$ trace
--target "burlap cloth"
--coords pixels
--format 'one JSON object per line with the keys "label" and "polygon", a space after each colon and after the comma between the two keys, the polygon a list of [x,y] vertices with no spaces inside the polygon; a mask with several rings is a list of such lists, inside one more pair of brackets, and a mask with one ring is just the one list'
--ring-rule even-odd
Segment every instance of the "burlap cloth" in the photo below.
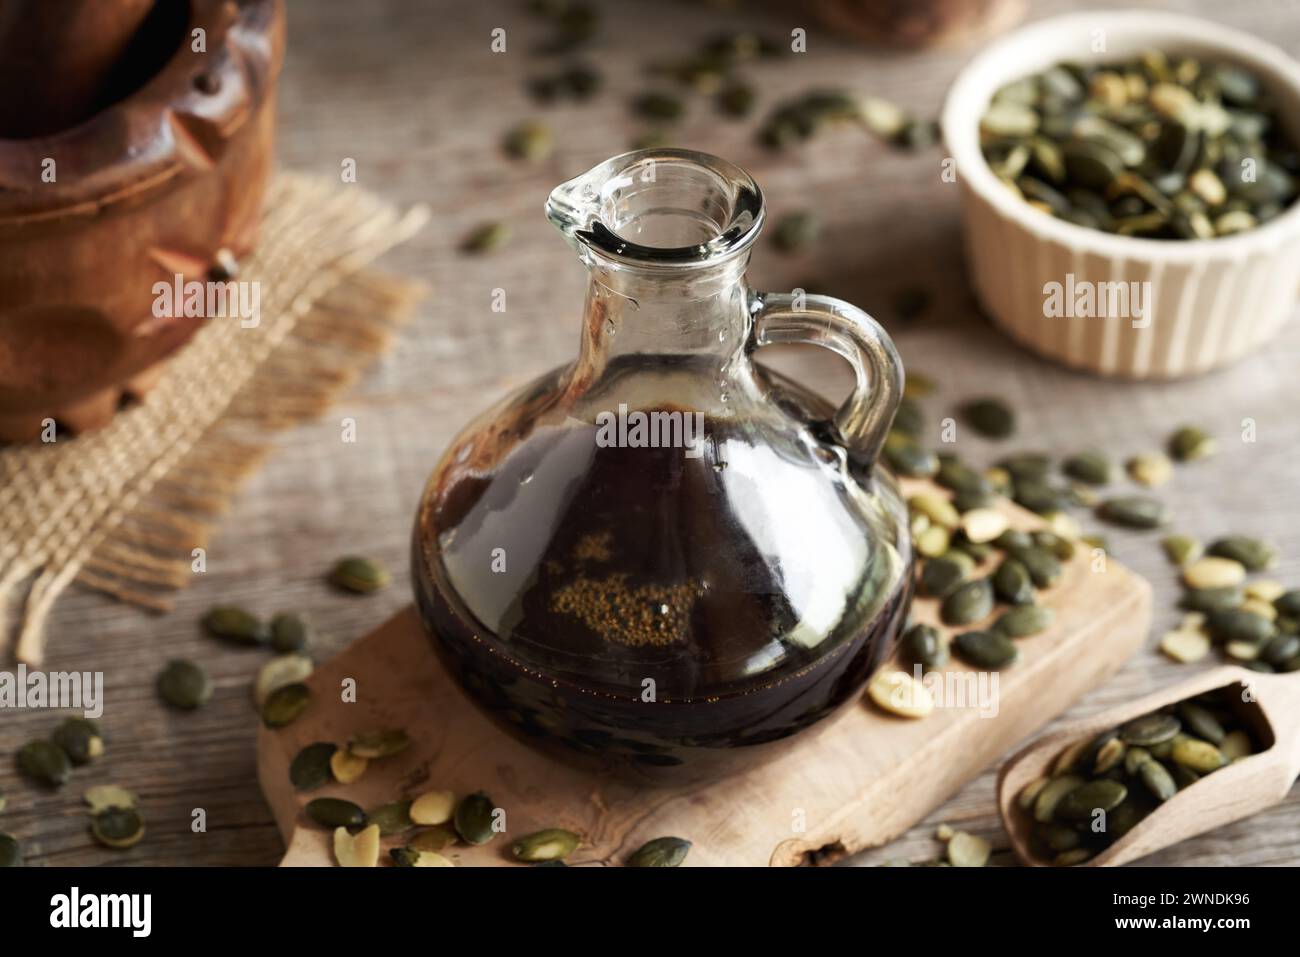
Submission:
{"label": "burlap cloth", "polygon": [[418,230],[429,214],[422,206],[403,214],[357,186],[281,173],[271,185],[258,249],[241,264],[239,280],[260,281],[261,315],[258,326],[245,329],[237,319],[211,319],[164,368],[161,378],[139,406],[120,412],[108,427],[86,436],[0,449],[0,652],[17,636],[16,658],[34,665],[42,660],[44,624],[56,599],[75,581],[145,607],[167,609],[170,593],[189,583],[194,548],[204,547],[214,519],[269,448],[273,431],[319,415],[385,345],[422,291],[419,284],[368,268],[374,259]]}

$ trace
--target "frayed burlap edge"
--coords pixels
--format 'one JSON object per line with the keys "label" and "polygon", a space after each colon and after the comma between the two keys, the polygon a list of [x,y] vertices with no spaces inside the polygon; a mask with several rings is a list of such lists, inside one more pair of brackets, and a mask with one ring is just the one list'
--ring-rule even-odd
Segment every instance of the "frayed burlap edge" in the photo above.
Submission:
{"label": "frayed burlap edge", "polygon": [[171,593],[188,583],[195,549],[205,547],[209,531],[236,490],[269,451],[275,431],[321,414],[386,345],[423,290],[419,284],[367,268],[370,262],[417,231],[429,217],[423,206],[403,214],[355,185],[280,173],[270,191],[258,249],[241,264],[239,280],[260,283],[260,322],[248,329],[236,318],[210,319],[187,346],[167,363],[157,383],[140,406],[121,412],[108,427],[87,436],[0,450],[0,652],[17,636],[16,658],[34,666],[43,659],[45,623],[56,600],[74,580],[143,607],[167,610]]}

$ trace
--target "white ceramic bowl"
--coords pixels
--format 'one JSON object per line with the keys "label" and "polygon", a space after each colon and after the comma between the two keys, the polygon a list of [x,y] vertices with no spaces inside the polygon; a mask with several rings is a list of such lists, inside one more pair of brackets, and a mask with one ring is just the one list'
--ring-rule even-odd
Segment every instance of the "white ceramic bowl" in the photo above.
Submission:
{"label": "white ceramic bowl", "polygon": [[[1270,339],[1296,310],[1300,286],[1300,205],[1295,204],[1265,225],[1233,236],[1208,240],[1156,240],[1119,236],[1075,225],[1033,208],[1001,184],[986,164],[980,149],[979,121],[994,93],[1005,84],[1065,60],[1094,61],[1123,60],[1148,48],[1237,63],[1251,69],[1272,94],[1288,135],[1300,144],[1300,64],[1263,40],[1212,22],[1179,15],[1141,11],[1100,11],[1062,16],[1026,26],[987,48],[964,69],[948,95],[940,122],[960,185],[967,255],[975,291],[983,308],[1015,339],[1042,355],[1094,373],[1132,378],[1170,378],[1203,372],[1238,358]],[[1046,308],[1048,283],[1059,283],[1064,291],[1070,273],[1075,283],[1150,282],[1150,302],[1144,318],[1050,317]],[[1106,53],[1091,52],[1097,36],[1105,37]]]}

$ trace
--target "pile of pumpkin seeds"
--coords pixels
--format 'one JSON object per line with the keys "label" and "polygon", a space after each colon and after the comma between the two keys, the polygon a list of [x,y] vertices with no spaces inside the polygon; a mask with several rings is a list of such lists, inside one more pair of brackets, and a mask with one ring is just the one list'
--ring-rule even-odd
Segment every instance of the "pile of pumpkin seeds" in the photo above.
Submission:
{"label": "pile of pumpkin seeds", "polygon": [[878,97],[864,96],[842,89],[814,89],[778,104],[766,118],[758,133],[761,144],[773,149],[782,149],[811,139],[824,128],[839,125],[858,125],[884,143],[904,150],[919,150],[933,145],[938,138],[937,125],[933,120],[918,119],[894,104]]}
{"label": "pile of pumpkin seeds", "polygon": [[1083,863],[1121,838],[1159,805],[1204,776],[1253,753],[1256,747],[1248,730],[1237,719],[1232,696],[1241,704],[1242,687],[1234,686],[1200,695],[1145,715],[1067,747],[1052,764],[1049,774],[1030,782],[1016,798],[1020,812],[1033,820],[1032,851],[1036,857],[1063,866]]}
{"label": "pile of pumpkin seeds", "polygon": [[980,123],[982,149],[992,171],[1019,196],[1041,211],[1081,226],[1122,235],[1162,239],[1208,239],[1249,230],[1276,217],[1296,199],[1300,154],[1284,134],[1276,104],[1255,74],[1238,65],[1149,50],[1132,60],[1109,63],[1066,63],[1006,85],[995,94]]}

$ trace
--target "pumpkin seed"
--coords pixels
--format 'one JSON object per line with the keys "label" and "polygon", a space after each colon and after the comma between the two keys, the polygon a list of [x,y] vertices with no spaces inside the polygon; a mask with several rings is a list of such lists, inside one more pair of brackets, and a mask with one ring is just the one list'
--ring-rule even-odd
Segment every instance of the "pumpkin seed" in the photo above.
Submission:
{"label": "pumpkin seed", "polygon": [[1040,515],[1047,516],[1066,510],[1072,503],[1072,495],[1068,489],[1053,486],[1043,481],[1029,480],[1016,480],[1013,499],[1017,504]]}
{"label": "pumpkin seed", "polygon": [[1245,585],[1244,591],[1247,598],[1254,599],[1272,604],[1285,593],[1286,589],[1281,583],[1271,580],[1256,580]]}
{"label": "pumpkin seed", "polygon": [[1243,664],[1255,663],[1260,657],[1261,646],[1255,643],[1240,641],[1230,641],[1225,643],[1223,650],[1227,657]]}
{"label": "pumpkin seed", "polygon": [[1130,496],[1106,500],[1097,507],[1097,516],[1103,520],[1126,527],[1137,529],[1151,529],[1159,527],[1167,523],[1169,518],[1166,506],[1157,500],[1138,496]]}
{"label": "pumpkin seed", "polygon": [[327,784],[330,778],[330,763],[338,748],[331,742],[317,742],[302,748],[292,760],[289,769],[290,782],[296,790],[303,791],[312,790]]}
{"label": "pumpkin seed", "polygon": [[405,730],[400,729],[383,729],[359,733],[349,739],[347,749],[352,756],[369,759],[377,759],[392,756],[406,749],[410,742]]}
{"label": "pumpkin seed", "polygon": [[1127,747],[1117,735],[1112,735],[1107,737],[1103,744],[1096,751],[1093,763],[1092,772],[1094,776],[1103,775],[1115,768],[1125,759],[1127,752]]}
{"label": "pumpkin seed", "polygon": [[1228,608],[1209,612],[1206,617],[1205,630],[1214,640],[1222,642],[1240,641],[1258,644],[1269,638],[1274,630],[1273,623],[1262,617],[1240,609]]}
{"label": "pumpkin seed", "polygon": [[1054,610],[1048,607],[1031,604],[1026,604],[1011,609],[1004,613],[993,623],[992,630],[1009,638],[1017,638],[1026,637],[1040,633],[1050,627],[1054,619]]}
{"label": "pumpkin seed", "polygon": [[234,606],[222,606],[211,609],[202,619],[203,627],[213,636],[235,644],[250,646],[262,645],[270,640],[270,629],[259,618],[242,608]]}
{"label": "pumpkin seed", "polygon": [[427,792],[419,796],[410,804],[410,819],[419,825],[437,825],[446,823],[452,819],[456,804],[454,793],[449,790]]}
{"label": "pumpkin seed", "polygon": [[867,693],[871,700],[884,711],[901,717],[923,718],[933,710],[933,699],[923,684],[905,672],[894,670],[883,670],[876,673],[868,684]]}
{"label": "pumpkin seed", "polygon": [[271,635],[270,642],[273,650],[281,654],[302,651],[309,644],[311,636],[311,627],[305,616],[299,614],[282,612],[273,617],[270,625]]}
{"label": "pumpkin seed", "polygon": [[98,724],[92,720],[81,717],[68,717],[56,728],[51,737],[52,742],[64,751],[73,765],[84,765],[103,754],[104,747]]}
{"label": "pumpkin seed", "polygon": [[787,213],[777,221],[773,230],[773,243],[779,252],[792,255],[804,252],[813,244],[820,230],[820,223],[812,213],[806,210]]}
{"label": "pumpkin seed", "polygon": [[1173,469],[1172,463],[1168,457],[1160,453],[1144,453],[1132,457],[1127,463],[1127,470],[1130,476],[1135,482],[1148,487],[1157,487],[1163,485],[1172,477]]}
{"label": "pumpkin seed", "polygon": [[492,252],[504,246],[510,237],[510,227],[504,222],[488,222],[478,226],[463,239],[460,245],[461,251],[468,254],[484,254]]}
{"label": "pumpkin seed", "polygon": [[662,123],[673,123],[681,119],[685,111],[685,106],[680,98],[664,92],[652,91],[636,97],[632,102],[632,110],[642,118]]}
{"label": "pumpkin seed", "polygon": [[998,599],[1014,605],[1031,605],[1036,599],[1032,580],[1024,564],[1013,558],[1006,558],[994,573],[991,580],[995,594]]}
{"label": "pumpkin seed", "polygon": [[310,658],[300,654],[290,653],[277,656],[269,660],[260,668],[254,684],[254,699],[260,709],[272,692],[284,686],[305,681],[313,672],[314,666]]}
{"label": "pumpkin seed", "polygon": [[941,598],[964,581],[974,569],[974,561],[968,556],[959,552],[949,552],[941,556],[926,559],[922,567],[920,578],[921,589],[925,594]]}
{"label": "pumpkin seed", "polygon": [[627,862],[630,867],[676,867],[682,864],[692,846],[692,842],[676,837],[660,837],[647,842],[631,855]]}
{"label": "pumpkin seed", "polygon": [[111,808],[131,809],[136,807],[137,801],[136,796],[131,792],[123,788],[113,785],[97,785],[88,788],[84,794],[83,799],[90,808],[90,813],[94,815],[104,810]]}
{"label": "pumpkin seed", "polygon": [[1193,461],[1213,454],[1217,449],[1217,443],[1207,432],[1195,426],[1184,426],[1175,431],[1169,439],[1169,453],[1174,460],[1181,462]]}
{"label": "pumpkin seed", "polygon": [[1051,779],[1038,795],[1034,802],[1033,813],[1035,820],[1041,823],[1048,823],[1056,818],[1058,806],[1063,798],[1084,783],[1083,778],[1076,775],[1066,773]]}
{"label": "pumpkin seed", "polygon": [[362,557],[350,556],[342,559],[336,563],[330,574],[330,582],[341,589],[361,594],[371,593],[380,590],[388,585],[390,576],[386,568],[374,560]]}
{"label": "pumpkin seed", "polygon": [[948,529],[938,525],[931,525],[919,534],[914,541],[914,546],[919,555],[926,557],[940,557],[948,551],[951,543],[951,534]]}
{"label": "pumpkin seed", "polygon": [[1243,603],[1243,591],[1237,587],[1212,589],[1196,589],[1185,592],[1180,603],[1181,607],[1188,611],[1209,613],[1221,610],[1238,608]]}
{"label": "pumpkin seed", "polygon": [[1066,458],[1062,464],[1062,471],[1070,477],[1092,485],[1106,485],[1112,481],[1114,469],[1111,460],[1104,453],[1094,450],[1088,450]]}
{"label": "pumpkin seed", "polygon": [[969,401],[962,406],[960,410],[965,421],[978,433],[986,437],[999,439],[1008,437],[1015,432],[1016,420],[1014,412],[1006,403],[996,398],[986,397]]}
{"label": "pumpkin seed", "polygon": [[1189,587],[1195,589],[1234,587],[1244,582],[1246,575],[1246,568],[1236,560],[1220,557],[1210,556],[1199,559],[1186,567],[1183,574],[1184,583]]}
{"label": "pumpkin seed", "polygon": [[1119,782],[1107,779],[1096,779],[1082,784],[1065,794],[1056,805],[1054,819],[1068,822],[1089,819],[1098,810],[1110,812],[1124,800],[1128,793],[1127,787]]}
{"label": "pumpkin seed", "polygon": [[905,398],[900,401],[891,426],[891,430],[915,440],[926,432],[926,422],[924,412],[920,404],[911,398]]}
{"label": "pumpkin seed", "polygon": [[304,810],[308,817],[317,824],[323,827],[337,827],[342,828],[363,826],[367,824],[367,817],[365,811],[355,803],[339,798],[331,797],[315,798],[304,806]]}
{"label": "pumpkin seed", "polygon": [[1007,517],[993,508],[977,507],[964,512],[961,518],[961,527],[968,541],[979,544],[993,541],[1007,529]]}
{"label": "pumpkin seed", "polygon": [[354,836],[343,825],[335,828],[333,844],[336,862],[341,867],[377,867],[380,848],[380,828],[374,824],[364,828]]}
{"label": "pumpkin seed", "polygon": [[974,511],[988,511],[998,514],[993,507],[998,503],[998,494],[991,489],[986,490],[969,489],[955,492],[952,503],[962,515],[964,524],[967,513]]}
{"label": "pumpkin seed", "polygon": [[955,831],[947,845],[947,857],[950,864],[955,867],[985,867],[991,854],[991,845],[986,839],[963,831]]}
{"label": "pumpkin seed", "polygon": [[35,740],[24,745],[17,754],[17,765],[20,771],[36,782],[51,787],[58,787],[66,782],[71,772],[71,767],[69,759],[65,752],[51,741]]}
{"label": "pumpkin seed", "polygon": [[898,432],[891,432],[884,445],[884,452],[887,464],[896,474],[907,477],[928,478],[935,475],[939,467],[939,462],[936,454],[924,448],[908,436]]}
{"label": "pumpkin seed", "polygon": [[1012,552],[1013,557],[1026,568],[1034,585],[1038,588],[1049,588],[1059,579],[1063,572],[1060,562],[1055,555],[1040,546],[1035,545],[1028,548],[1017,549]]}
{"label": "pumpkin seed", "polygon": [[1178,713],[1188,731],[1216,745],[1222,742],[1227,733],[1216,717],[1205,708],[1191,701],[1185,701],[1178,704]]}
{"label": "pumpkin seed", "polygon": [[1295,619],[1300,619],[1300,589],[1292,589],[1277,597],[1273,602],[1274,607],[1280,615]]}
{"label": "pumpkin seed", "polygon": [[18,867],[22,865],[22,855],[21,848],[17,840],[11,834],[0,832],[0,868]]}
{"label": "pumpkin seed", "polygon": [[438,852],[458,842],[458,836],[453,827],[447,823],[421,829],[408,840],[406,846],[414,850],[425,852]]}
{"label": "pumpkin seed", "polygon": [[915,495],[908,499],[908,507],[910,512],[925,515],[932,523],[949,529],[957,527],[960,523],[960,516],[956,509],[948,499],[936,494],[928,493]]}
{"label": "pumpkin seed", "polygon": [[1275,622],[1279,617],[1275,607],[1270,603],[1252,598],[1246,598],[1241,605],[1241,610],[1251,613],[1270,621]]}
{"label": "pumpkin seed", "polygon": [[1007,471],[1012,477],[1015,483],[1045,481],[1051,473],[1052,459],[1044,453],[1030,452],[1023,452],[1009,455],[997,461],[997,466]]}
{"label": "pumpkin seed", "polygon": [[1259,572],[1272,567],[1276,562],[1278,554],[1275,546],[1262,540],[1243,536],[1229,536],[1215,541],[1208,547],[1208,554],[1238,563],[1250,572]]}
{"label": "pumpkin seed", "polygon": [[1007,636],[999,632],[985,631],[972,631],[959,634],[954,640],[954,646],[959,656],[969,663],[981,668],[998,669],[1011,665],[1018,657],[1019,651]]}
{"label": "pumpkin seed", "polygon": [[1166,633],[1161,640],[1160,649],[1171,658],[1182,663],[1192,663],[1203,659],[1209,652],[1211,645],[1209,637],[1202,632],[1188,630],[1179,628]]}
{"label": "pumpkin seed", "polygon": [[496,833],[493,826],[495,818],[493,802],[482,792],[476,792],[461,799],[454,814],[454,826],[461,839],[470,844],[477,845],[485,844],[492,840]]}
{"label": "pumpkin seed", "polygon": [[511,852],[516,860],[531,863],[565,859],[578,845],[581,839],[574,832],[559,828],[551,828],[539,831],[520,838],[511,845]]}
{"label": "pumpkin seed", "polygon": [[1081,838],[1077,830],[1069,826],[1058,824],[1048,824],[1039,826],[1038,832],[1047,848],[1054,852],[1061,853],[1078,847],[1081,843]]}
{"label": "pumpkin seed", "polygon": [[175,659],[170,661],[157,677],[157,689],[164,701],[173,707],[184,710],[195,710],[212,698],[213,686],[205,670],[197,663],[182,659]]}
{"label": "pumpkin seed", "polygon": [[1119,737],[1128,745],[1149,748],[1167,741],[1171,741],[1182,729],[1182,723],[1172,715],[1160,712],[1155,712],[1131,720],[1119,728]]}
{"label": "pumpkin seed", "polygon": [[954,625],[970,624],[985,618],[992,612],[994,603],[993,587],[988,579],[978,579],[960,584],[942,600],[940,611],[941,617],[945,624]]}
{"label": "pumpkin seed", "polygon": [[422,851],[408,846],[399,848],[392,848],[389,852],[395,866],[402,867],[455,867],[453,862],[435,851]]}
{"label": "pumpkin seed", "polygon": [[331,774],[338,783],[345,784],[350,784],[360,779],[369,765],[368,759],[351,754],[345,749],[336,749],[330,757],[329,766]]}
{"label": "pumpkin seed", "polygon": [[919,623],[912,626],[904,633],[901,644],[904,655],[911,661],[921,665],[925,670],[935,670],[944,666],[948,659],[948,647],[936,628]]}
{"label": "pumpkin seed", "polygon": [[1017,798],[1017,805],[1026,812],[1031,811],[1038,796],[1051,780],[1047,777],[1040,777],[1029,782],[1021,791]]}
{"label": "pumpkin seed", "polygon": [[303,683],[292,683],[275,689],[267,697],[262,708],[262,719],[265,726],[272,729],[284,727],[296,720],[306,709],[312,699],[310,689]]}
{"label": "pumpkin seed", "polygon": [[1203,547],[1197,539],[1183,535],[1173,535],[1162,539],[1161,544],[1166,556],[1170,562],[1180,567],[1184,567],[1198,560],[1203,552]]}
{"label": "pumpkin seed", "polygon": [[1135,775],[1142,763],[1154,760],[1149,751],[1142,747],[1135,746],[1127,748],[1124,757],[1124,768],[1126,773],[1130,775]]}
{"label": "pumpkin seed", "polygon": [[503,148],[509,157],[530,162],[538,162],[547,158],[553,150],[554,141],[551,129],[544,124],[536,121],[524,121],[509,131],[503,142]]}
{"label": "pumpkin seed", "polygon": [[1266,662],[1276,667],[1281,667],[1300,654],[1300,636],[1289,634],[1279,634],[1274,637],[1264,644],[1259,653],[1259,657]]}
{"label": "pumpkin seed", "polygon": [[1198,774],[1209,773],[1227,764],[1227,758],[1211,743],[1192,738],[1185,738],[1174,742],[1171,758],[1176,764]]}
{"label": "pumpkin seed", "polygon": [[1248,734],[1244,731],[1238,729],[1228,733],[1219,746],[1220,753],[1230,762],[1241,759],[1253,753],[1252,743]]}
{"label": "pumpkin seed", "polygon": [[1154,760],[1147,760],[1138,767],[1136,775],[1152,796],[1162,803],[1177,793],[1177,786],[1173,778],[1163,765]]}
{"label": "pumpkin seed", "polygon": [[1049,552],[1059,561],[1067,561],[1073,558],[1075,551],[1075,546],[1070,539],[1047,530],[1038,530],[1032,533],[1032,540],[1034,545]]}
{"label": "pumpkin seed", "polygon": [[134,808],[109,807],[94,814],[91,819],[91,832],[94,839],[105,846],[115,849],[128,849],[143,839],[145,828],[143,819]]}
{"label": "pumpkin seed", "polygon": [[366,822],[379,828],[380,836],[387,837],[410,829],[416,825],[410,815],[411,801],[404,800],[385,804],[366,812]]}
{"label": "pumpkin seed", "polygon": [[1052,862],[1054,866],[1074,866],[1085,862],[1094,856],[1092,851],[1081,847],[1060,853],[1054,858]]}

